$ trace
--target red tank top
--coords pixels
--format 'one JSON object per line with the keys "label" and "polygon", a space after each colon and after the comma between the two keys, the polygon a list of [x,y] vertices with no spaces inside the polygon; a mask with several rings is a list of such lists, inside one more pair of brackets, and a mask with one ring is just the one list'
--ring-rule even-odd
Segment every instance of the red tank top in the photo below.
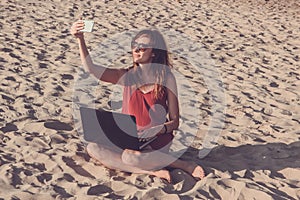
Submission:
{"label": "red tank top", "polygon": [[[162,124],[166,122],[167,118],[168,109],[167,102],[167,92],[165,87],[163,94],[160,98],[155,98],[154,90],[144,94],[143,92],[136,87],[132,80],[131,73],[127,73],[125,77],[125,81],[123,93],[122,113],[129,114],[135,116],[136,120],[137,128],[139,130]],[[169,151],[170,144],[174,137],[172,130],[171,132],[159,135],[157,139],[150,143],[150,146],[154,149],[159,149],[163,151]]]}
{"label": "red tank top", "polygon": [[157,98],[154,97],[154,90],[144,94],[141,90],[138,89],[134,86],[124,86],[123,100],[122,111],[123,113],[132,115],[136,117],[136,121],[138,130],[148,128],[152,126],[163,124],[166,120],[167,114],[168,113],[167,106],[167,96],[165,91],[162,96],[163,97]]}

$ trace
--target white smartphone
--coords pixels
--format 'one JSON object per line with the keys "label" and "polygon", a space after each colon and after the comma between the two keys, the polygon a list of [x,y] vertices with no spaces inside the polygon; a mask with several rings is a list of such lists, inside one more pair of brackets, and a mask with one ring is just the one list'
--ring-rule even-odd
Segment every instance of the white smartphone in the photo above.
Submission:
{"label": "white smartphone", "polygon": [[84,24],[84,29],[80,31],[83,32],[92,32],[94,24],[94,21],[90,20],[83,20]]}

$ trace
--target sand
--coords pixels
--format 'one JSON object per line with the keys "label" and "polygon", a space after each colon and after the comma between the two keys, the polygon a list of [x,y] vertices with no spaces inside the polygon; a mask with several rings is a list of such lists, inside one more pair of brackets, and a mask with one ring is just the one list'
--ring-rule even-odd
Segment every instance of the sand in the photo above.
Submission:
{"label": "sand", "polygon": [[[0,44],[0,78],[1,82],[0,95],[0,199],[173,199],[300,199],[300,62],[300,3],[296,0],[276,0],[180,1],[66,1],[54,0],[28,1],[16,1],[2,0],[0,10],[1,23]],[[80,69],[80,60],[76,41],[69,33],[69,28],[83,11],[85,19],[95,19],[94,32],[85,36],[90,50],[98,51],[100,44],[118,34],[131,30],[155,26],[164,30],[173,30],[186,36],[196,46],[201,46],[209,55],[212,66],[205,66],[218,72],[216,79],[220,81],[224,89],[222,102],[214,104],[212,92],[214,87],[210,88],[205,75],[194,69],[187,60],[176,55],[180,50],[180,43],[173,46],[174,41],[168,41],[170,48],[174,48],[173,57],[174,70],[189,84],[178,81],[182,97],[181,104],[184,113],[181,122],[181,131],[177,137],[184,140],[190,148],[185,150],[181,158],[195,161],[202,165],[208,175],[202,180],[198,182],[181,170],[171,169],[173,182],[171,184],[149,175],[133,174],[111,170],[93,162],[86,152],[73,107],[74,95]],[[98,107],[109,107],[108,100],[112,98],[112,86],[108,84],[94,84],[97,91],[91,94]],[[119,65],[130,63],[129,54],[121,56],[112,55],[113,60],[107,62]],[[213,126],[215,107],[220,104],[226,107],[221,111],[226,115]],[[199,150],[206,148],[205,141],[211,136],[215,141],[201,160],[198,156]],[[189,128],[198,130],[195,135],[189,133]]]}

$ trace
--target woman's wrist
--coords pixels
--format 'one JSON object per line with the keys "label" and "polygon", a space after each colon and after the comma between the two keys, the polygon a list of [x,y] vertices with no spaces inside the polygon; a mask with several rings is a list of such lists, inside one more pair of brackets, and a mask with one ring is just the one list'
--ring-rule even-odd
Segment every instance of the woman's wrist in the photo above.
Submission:
{"label": "woman's wrist", "polygon": [[171,131],[169,129],[171,128],[167,126],[169,125],[165,124],[160,125],[162,126],[162,127],[158,133],[158,135],[166,134],[167,133]]}
{"label": "woman's wrist", "polygon": [[167,133],[168,129],[167,130],[167,125],[165,124],[163,124],[163,126],[159,132],[158,134],[161,135]]}
{"label": "woman's wrist", "polygon": [[84,36],[83,35],[81,36],[76,37],[77,41],[80,42],[84,42]]}

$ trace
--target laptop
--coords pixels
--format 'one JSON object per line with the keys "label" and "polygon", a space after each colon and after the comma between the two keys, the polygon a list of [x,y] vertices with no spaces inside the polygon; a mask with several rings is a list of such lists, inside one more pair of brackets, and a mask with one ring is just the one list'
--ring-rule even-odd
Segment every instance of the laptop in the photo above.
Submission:
{"label": "laptop", "polygon": [[84,107],[80,107],[80,112],[83,130],[83,134],[84,138],[87,142],[91,142],[103,144],[108,145],[113,148],[117,147],[124,150],[124,149],[141,150],[157,138],[157,135],[146,142],[140,142],[138,137],[136,124],[136,120],[134,116],[116,112],[109,111],[102,109],[96,109]]}

